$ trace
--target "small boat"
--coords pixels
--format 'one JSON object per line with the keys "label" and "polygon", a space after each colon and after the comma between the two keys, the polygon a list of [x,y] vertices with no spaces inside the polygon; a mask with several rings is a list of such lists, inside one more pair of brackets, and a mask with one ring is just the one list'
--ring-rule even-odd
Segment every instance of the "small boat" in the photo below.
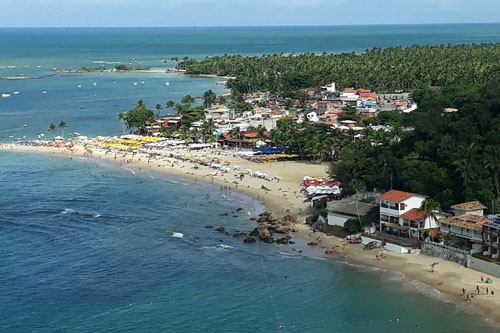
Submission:
{"label": "small boat", "polygon": [[47,94],[47,90],[42,90],[42,94]]}
{"label": "small boat", "polygon": [[26,127],[24,128],[28,127],[28,124],[24,124],[23,127]]}
{"label": "small boat", "polygon": [[141,84],[144,84],[145,82],[146,81],[141,81]]}
{"label": "small boat", "polygon": [[7,98],[11,96],[10,94],[6,93],[2,93],[1,96],[3,98]]}
{"label": "small boat", "polygon": [[134,82],[133,85],[136,86],[139,84],[136,82]]}
{"label": "small boat", "polygon": [[164,86],[169,86],[170,84],[167,80],[164,84]]}
{"label": "small boat", "polygon": [[366,250],[371,250],[377,247],[377,243],[376,241],[372,241],[364,245],[363,249]]}
{"label": "small boat", "polygon": [[91,84],[95,87],[98,85],[96,84],[98,83],[94,82]]}
{"label": "small boat", "polygon": [[82,88],[82,86],[83,85],[79,84],[78,83],[77,88]]}
{"label": "small boat", "polygon": [[172,237],[177,238],[183,238],[184,236],[182,233],[174,232],[172,233]]}
{"label": "small boat", "polygon": [[18,91],[14,91],[13,94],[16,95],[20,94],[20,92]]}

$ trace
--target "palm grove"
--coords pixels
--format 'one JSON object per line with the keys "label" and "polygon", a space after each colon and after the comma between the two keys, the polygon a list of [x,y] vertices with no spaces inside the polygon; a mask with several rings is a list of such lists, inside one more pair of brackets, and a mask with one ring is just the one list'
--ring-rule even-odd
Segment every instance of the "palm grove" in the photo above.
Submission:
{"label": "palm grove", "polygon": [[[371,118],[365,124],[385,124],[390,126],[390,132],[365,129],[359,137],[352,132],[344,133],[326,126],[304,122],[299,124],[288,118],[281,120],[267,138],[274,144],[307,159],[332,161],[330,175],[342,182],[347,192],[353,193],[361,188],[385,190],[395,188],[428,195],[436,199],[443,208],[455,202],[477,199],[494,209],[498,209],[500,192],[500,44],[480,44],[482,45],[415,46],[404,48],[373,49],[360,54],[351,53],[337,54],[266,55],[259,57],[225,56],[207,58],[201,61],[186,58],[178,65],[193,74],[214,74],[235,76],[227,82],[232,94],[232,103],[239,111],[248,109],[241,97],[242,92],[268,91],[278,95],[305,100],[300,88],[323,85],[335,80],[340,88],[349,86],[369,88],[379,92],[393,92],[397,90],[410,90],[419,106],[418,111],[408,115],[383,111],[378,118]],[[175,104],[176,110],[190,119],[203,119],[202,108],[192,108],[190,103]],[[458,113],[442,114],[445,107],[459,108]],[[355,112],[347,110],[342,117],[356,119]]]}

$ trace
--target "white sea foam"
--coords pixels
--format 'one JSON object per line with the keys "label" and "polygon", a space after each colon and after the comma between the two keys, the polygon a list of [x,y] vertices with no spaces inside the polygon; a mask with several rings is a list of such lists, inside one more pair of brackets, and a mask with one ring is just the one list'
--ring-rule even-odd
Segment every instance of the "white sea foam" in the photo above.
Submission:
{"label": "white sea foam", "polygon": [[109,61],[95,60],[97,61],[92,61],[92,63],[97,64],[120,64],[123,62],[117,61]]}
{"label": "white sea foam", "polygon": [[134,170],[127,168],[123,167],[121,168],[130,172],[134,175],[136,174]]}
{"label": "white sea foam", "polygon": [[67,209],[65,209],[60,213],[63,215],[75,213],[75,210],[66,208]]}
{"label": "white sea foam", "polygon": [[277,253],[286,258],[294,259],[298,259],[304,257],[300,255],[296,255],[288,253],[283,252],[279,252]]}

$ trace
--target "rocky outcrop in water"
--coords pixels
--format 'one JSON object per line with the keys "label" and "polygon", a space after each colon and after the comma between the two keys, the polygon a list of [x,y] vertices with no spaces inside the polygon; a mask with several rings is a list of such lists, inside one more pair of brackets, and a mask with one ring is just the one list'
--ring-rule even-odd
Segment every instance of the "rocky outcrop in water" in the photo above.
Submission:
{"label": "rocky outcrop in water", "polygon": [[[267,212],[262,212],[256,220],[257,226],[253,231],[249,233],[249,237],[255,237],[262,241],[266,243],[270,243],[279,242],[279,244],[289,244],[290,242],[291,236],[289,236],[290,232],[294,232],[295,230],[293,227],[297,221],[296,217],[289,215],[282,218],[276,219],[271,213]],[[280,234],[281,236],[277,241],[273,238],[273,233]]]}

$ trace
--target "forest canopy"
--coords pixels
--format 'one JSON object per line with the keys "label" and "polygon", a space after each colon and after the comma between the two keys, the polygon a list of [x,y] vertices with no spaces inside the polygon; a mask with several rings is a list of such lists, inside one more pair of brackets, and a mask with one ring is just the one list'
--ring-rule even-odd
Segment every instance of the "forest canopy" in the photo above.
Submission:
{"label": "forest canopy", "polygon": [[323,54],[306,53],[302,54],[250,56],[229,55],[208,57],[201,61],[186,58],[179,66],[191,74],[213,74],[236,77],[228,82],[228,86],[234,91],[244,92],[267,91],[281,94],[286,97],[297,97],[298,88],[316,87],[333,82],[340,88],[346,87],[367,88],[377,92],[393,92],[397,90],[413,90],[418,88],[451,84],[485,84],[490,76],[498,75],[500,66],[500,43],[492,44],[417,46],[406,47],[374,48],[361,53]]}

